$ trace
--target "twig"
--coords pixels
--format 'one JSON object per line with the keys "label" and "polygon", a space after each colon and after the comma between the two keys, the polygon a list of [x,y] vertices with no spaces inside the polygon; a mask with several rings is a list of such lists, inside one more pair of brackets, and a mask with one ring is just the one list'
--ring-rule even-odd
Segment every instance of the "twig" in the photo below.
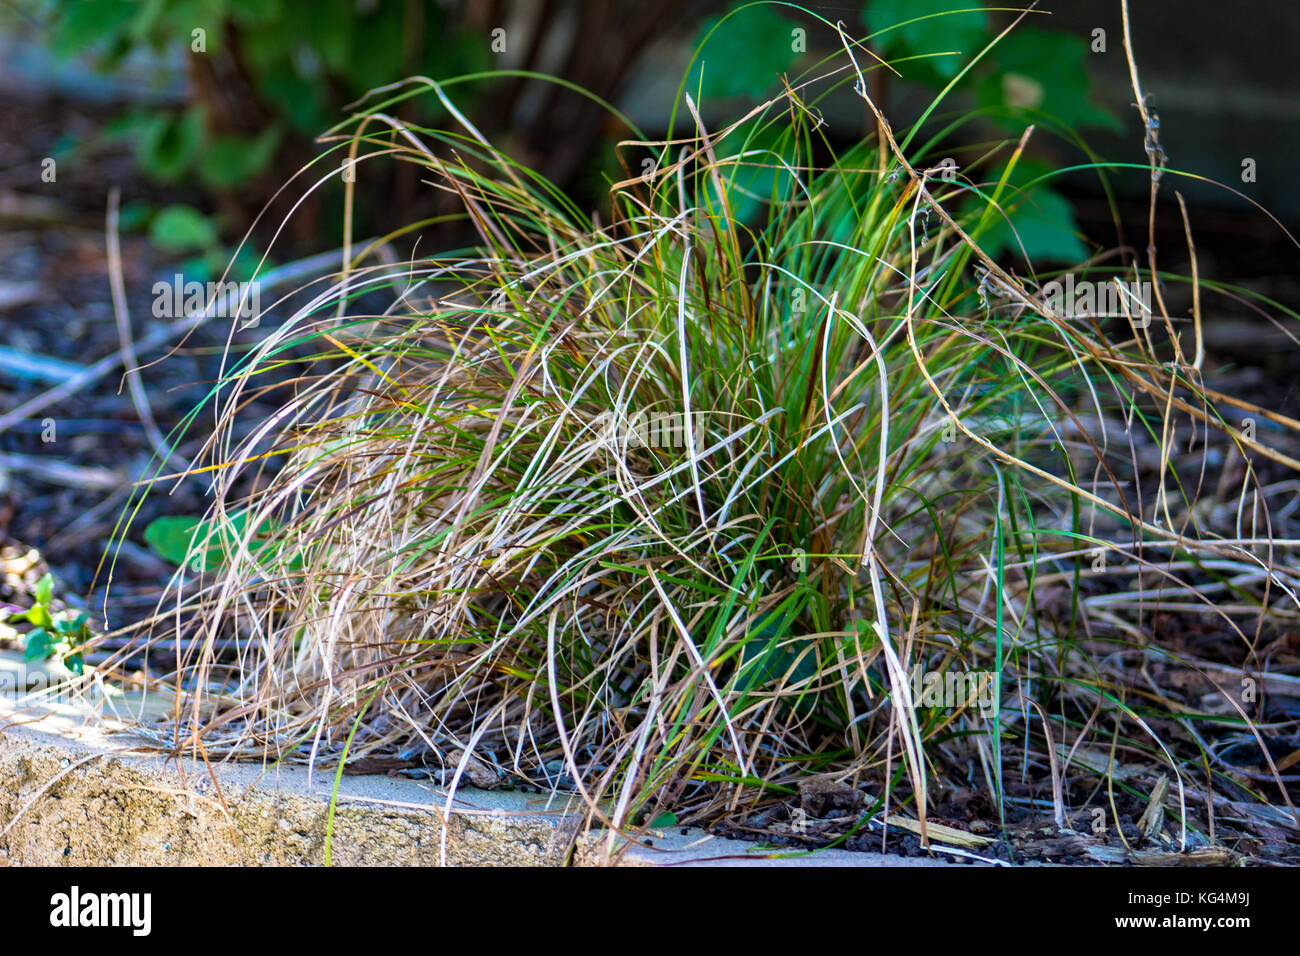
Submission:
{"label": "twig", "polygon": [[1195,341],[1195,352],[1192,367],[1200,374],[1204,357],[1204,347],[1200,301],[1198,260],[1192,234],[1186,206],[1181,192],[1175,191],[1180,208],[1186,235],[1192,272],[1192,288],[1193,300],[1192,307]]}
{"label": "twig", "polygon": [[48,383],[56,383],[63,382],[84,371],[85,366],[65,360],[28,352],[7,346],[0,346],[0,375],[13,378]]}
{"label": "twig", "polygon": [[153,416],[140,373],[130,326],[130,320],[123,278],[120,245],[118,230],[120,189],[114,186],[109,195],[106,229],[107,264],[114,311],[123,360],[127,363],[124,377],[128,383],[132,401],[151,445],[160,458],[160,469],[174,458],[184,471],[189,471],[191,464],[175,453],[160,431]]}
{"label": "twig", "polygon": [[49,483],[80,489],[103,490],[120,489],[129,482],[124,474],[98,467],[79,467],[45,457],[9,452],[0,452],[0,469],[8,469],[29,474]]}
{"label": "twig", "polygon": [[1122,25],[1124,48],[1132,87],[1136,100],[1136,107],[1144,126],[1144,148],[1147,154],[1151,171],[1150,195],[1148,221],[1148,244],[1147,251],[1153,291],[1163,317],[1168,323],[1169,317],[1164,301],[1156,265],[1156,251],[1154,230],[1159,184],[1162,177],[1167,158],[1159,142],[1159,118],[1146,106],[1146,94],[1142,93],[1131,37],[1128,0],[1121,0]]}

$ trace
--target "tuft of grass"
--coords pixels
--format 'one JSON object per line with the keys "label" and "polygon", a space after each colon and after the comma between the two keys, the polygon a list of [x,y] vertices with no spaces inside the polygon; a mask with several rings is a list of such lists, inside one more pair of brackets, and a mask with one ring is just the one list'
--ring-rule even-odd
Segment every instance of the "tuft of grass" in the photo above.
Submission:
{"label": "tuft of grass", "polygon": [[[362,253],[230,369],[211,395],[216,426],[197,465],[213,481],[210,513],[184,530],[197,564],[177,572],[175,608],[150,642],[184,638],[176,678],[189,691],[176,740],[211,754],[331,762],[425,752],[460,774],[471,758],[545,786],[564,768],[592,822],[622,833],[669,813],[680,823],[739,818],[815,773],[879,789],[884,812],[906,805],[924,825],[936,784],[985,788],[999,808],[1049,799],[1057,819],[1090,800],[1110,807],[1137,765],[1170,774],[1185,842],[1191,802],[1211,799],[1219,766],[1202,730],[1226,719],[1263,741],[1239,699],[1227,716],[1174,701],[1148,678],[1152,667],[1199,666],[1151,640],[1145,623],[1157,609],[1193,609],[1249,645],[1251,621],[1295,615],[1300,573],[1245,500],[1262,487],[1255,461],[1296,462],[1235,420],[1242,409],[1287,431],[1299,424],[1207,388],[1185,332],[1160,299],[1149,323],[1135,305],[1116,318],[1061,315],[1042,292],[1050,274],[1020,278],[983,253],[978,240],[999,221],[1028,138],[990,151],[989,163],[949,183],[933,147],[898,142],[866,96],[856,45],[846,41],[846,58],[819,79],[857,86],[878,135],[837,156],[801,85],[723,129],[708,130],[685,95],[692,130],[668,142],[623,144],[654,152],[653,170],[611,185],[612,221],[597,223],[462,122],[458,130],[412,129],[386,112],[401,98],[431,91],[460,119],[444,88],[427,80],[404,87],[333,132],[334,147],[358,160],[414,163],[429,186],[457,199],[472,245],[385,265]],[[311,365],[273,419],[246,423],[241,406],[306,354]],[[968,699],[935,705],[917,674],[976,676]],[[1290,799],[1271,757],[1251,800]],[[1179,452],[1191,432],[1236,486]],[[1100,256],[1074,274],[1114,277]],[[379,293],[392,301],[379,313],[358,303]],[[1156,277],[1131,263],[1126,282]]]}

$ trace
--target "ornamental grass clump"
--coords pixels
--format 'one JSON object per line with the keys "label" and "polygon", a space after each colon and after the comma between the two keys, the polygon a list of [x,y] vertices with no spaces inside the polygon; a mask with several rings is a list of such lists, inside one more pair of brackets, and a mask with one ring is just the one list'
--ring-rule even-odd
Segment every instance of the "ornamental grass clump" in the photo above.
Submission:
{"label": "ornamental grass clump", "polygon": [[[1184,808],[1206,783],[1203,715],[1131,680],[1149,663],[1173,658],[1143,632],[1143,615],[1163,606],[1195,607],[1240,641],[1279,600],[1294,609],[1297,569],[1270,558],[1267,530],[1236,505],[1259,481],[1250,464],[1233,487],[1177,451],[1191,430],[1220,463],[1289,458],[1237,424],[1246,402],[1214,396],[1201,382],[1199,321],[1172,323],[1163,301],[1121,294],[1152,275],[1076,264],[1072,280],[1119,285],[1107,315],[1063,306],[1062,285],[1014,274],[982,251],[979,238],[1000,223],[1027,137],[1004,148],[998,178],[953,177],[932,146],[897,137],[870,102],[852,54],[832,79],[856,83],[876,136],[834,156],[815,107],[793,89],[728,126],[709,130],[685,97],[690,135],[624,147],[653,161],[612,186],[609,222],[590,217],[463,122],[446,88],[427,80],[401,86],[330,139],[363,179],[369,162],[415,163],[428,187],[455,199],[472,245],[382,261],[377,244],[348,251],[347,266],[231,365],[211,396],[217,425],[195,467],[211,478],[212,504],[151,641],[179,649],[176,676],[186,691],[173,744],[218,756],[441,767],[452,777],[570,789],[593,823],[625,830],[671,811],[680,822],[732,819],[789,795],[807,775],[830,775],[924,820],[935,785],[985,789],[1000,807],[1033,784],[1060,819],[1084,779],[1121,787],[1120,764],[1168,773]],[[455,128],[418,130],[394,119],[393,104],[417,93],[442,98]],[[290,359],[301,369],[274,418],[246,423],[240,409],[261,388],[279,387]],[[1241,704],[1219,719],[1254,727]]]}

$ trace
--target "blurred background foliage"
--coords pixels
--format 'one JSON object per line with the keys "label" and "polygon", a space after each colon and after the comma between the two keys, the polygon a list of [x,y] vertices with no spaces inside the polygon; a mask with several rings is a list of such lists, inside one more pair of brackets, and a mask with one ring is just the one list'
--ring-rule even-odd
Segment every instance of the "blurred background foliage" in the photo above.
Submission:
{"label": "blurred background foliage", "polygon": [[[55,58],[87,64],[110,76],[132,61],[153,64],[155,93],[170,86],[173,94],[123,105],[107,133],[129,139],[142,172],[158,183],[203,187],[192,206],[217,214],[226,237],[238,236],[278,187],[320,151],[312,139],[347,114],[346,107],[372,89],[418,74],[441,80],[503,68],[521,73],[459,85],[455,102],[495,143],[589,205],[599,206],[608,181],[623,178],[612,143],[634,134],[597,102],[523,75],[526,71],[558,76],[636,114],[646,135],[665,135],[676,89],[691,91],[709,120],[725,122],[795,78],[837,51],[837,38],[809,12],[835,20],[857,11],[844,26],[902,74],[873,71],[873,95],[887,110],[901,105],[917,113],[939,89],[956,80],[960,102],[982,121],[977,137],[1017,136],[1029,122],[1051,122],[1068,131],[1119,127],[1118,119],[1090,96],[1085,36],[1022,24],[968,72],[958,76],[1008,19],[972,0],[871,0],[854,8],[695,0],[487,0],[16,0],[21,22],[36,26]],[[1077,259],[1086,254],[1065,199],[1023,163],[1008,208],[1011,218],[987,237],[995,251],[1013,249],[1013,225],[1030,257]],[[149,227],[162,247],[216,259],[211,230],[170,206],[166,214],[127,206],[123,223]],[[384,230],[437,202],[395,165],[384,173],[368,172],[361,187],[390,198],[395,220],[360,223],[367,230]],[[292,235],[310,245],[313,237],[338,236],[329,190],[298,213]],[[771,176],[752,175],[739,185],[741,215],[755,216],[776,185]],[[437,99],[423,96],[402,105],[400,120],[425,126],[439,120]],[[753,148],[775,146],[754,129]],[[848,136],[868,132],[858,121],[849,125]]]}

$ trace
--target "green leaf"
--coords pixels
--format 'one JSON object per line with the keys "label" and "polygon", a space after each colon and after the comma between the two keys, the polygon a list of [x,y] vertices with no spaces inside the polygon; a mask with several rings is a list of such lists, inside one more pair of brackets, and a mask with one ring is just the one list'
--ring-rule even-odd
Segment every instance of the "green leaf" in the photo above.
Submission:
{"label": "green leaf", "polygon": [[[1091,124],[1122,132],[1122,124],[1112,113],[1091,104],[1089,74],[1084,61],[1089,55],[1088,45],[1083,38],[1063,31],[1022,28],[1014,31],[1002,40],[991,53],[999,72],[983,78],[976,88],[976,100],[981,107],[1002,109],[1018,107],[1042,111],[1070,129]],[[997,119],[1010,130],[1020,132],[1025,124],[1017,115]]]}
{"label": "green leaf", "polygon": [[850,648],[850,655],[855,654],[857,648],[871,648],[879,644],[879,634],[875,620],[863,619],[854,621],[853,629],[856,636],[856,649],[853,643],[849,643],[845,646]]}
{"label": "green leaf", "polygon": [[[219,526],[211,522],[183,516],[158,517],[146,527],[144,534],[146,541],[154,551],[166,560],[179,566],[189,561],[195,571],[207,571],[223,563],[239,546],[238,542],[243,540],[248,518],[246,511],[232,512],[228,520]],[[268,521],[257,529],[248,544],[251,554],[263,559],[269,559],[278,553],[279,545],[274,536],[275,525]],[[295,554],[282,564],[288,568],[301,568],[302,554]]]}
{"label": "green leaf", "polygon": [[155,36],[158,29],[167,11],[167,0],[145,0],[137,5],[137,11],[129,27],[129,35],[134,42],[141,42]]}
{"label": "green leaf", "polygon": [[245,25],[263,25],[271,23],[282,13],[282,5],[280,0],[230,0],[230,13],[232,18]]}
{"label": "green leaf", "polygon": [[49,628],[55,626],[47,608],[43,604],[37,603],[31,608],[25,611],[11,616],[11,620],[15,621],[24,620],[39,628]]}
{"label": "green leaf", "polygon": [[720,16],[704,22],[694,44],[699,52],[686,87],[693,95],[698,88],[703,99],[745,96],[752,98],[760,97],[775,84],[777,77],[795,58],[792,31],[796,25],[778,14],[771,6],[748,7],[723,22]]}
{"label": "green leaf", "polygon": [[655,819],[649,823],[649,828],[665,828],[674,826],[678,823],[678,818],[676,814],[672,812],[665,812],[655,817]]}
{"label": "green leaf", "polygon": [[263,53],[264,63],[253,67],[257,73],[260,88],[267,101],[285,117],[293,128],[304,134],[315,135],[330,122],[330,113],[326,106],[322,84],[299,74],[292,63],[286,58],[284,49],[269,42]]}
{"label": "green leaf", "polygon": [[55,642],[49,633],[42,628],[36,628],[26,635],[24,658],[28,661],[36,661],[43,660],[51,655],[51,648]]}
{"label": "green leaf", "polygon": [[268,257],[265,264],[262,263],[263,253],[251,242],[245,241],[233,255],[224,255],[220,265],[222,269],[229,268],[228,279],[232,281],[252,281],[260,267],[268,269],[274,267],[274,261]]}
{"label": "green leaf", "polygon": [[185,563],[197,530],[203,525],[202,521],[189,517],[164,516],[153,520],[146,528],[144,534],[146,541],[157,554],[166,560],[178,566]]}
{"label": "green leaf", "polygon": [[162,180],[175,180],[188,169],[197,153],[202,136],[202,111],[195,106],[178,115],[162,111],[144,121],[136,146],[136,158],[147,173]]}
{"label": "green leaf", "polygon": [[75,0],[62,4],[63,11],[56,25],[50,49],[57,57],[65,58],[114,40],[136,15],[136,4],[127,0]]}
{"label": "green leaf", "polygon": [[[399,4],[379,8],[375,14],[361,19],[353,25],[357,35],[355,47],[346,64],[346,69],[353,91],[359,94],[373,88],[393,82],[405,75],[401,68],[401,59],[394,56],[394,51],[402,51],[405,11]],[[443,37],[437,45],[441,48],[446,41]],[[439,48],[439,53],[445,56],[445,51]]]}
{"label": "green leaf", "polygon": [[[422,72],[435,77],[450,76],[479,72],[491,69],[495,56],[477,31],[469,28],[454,29],[455,23],[436,7],[431,7],[426,14],[426,37],[420,62]],[[427,103],[425,109],[434,109],[441,116],[443,108]],[[469,102],[474,102],[472,93],[468,93]]]}
{"label": "green leaf", "polygon": [[52,575],[47,573],[40,579],[35,588],[34,592],[36,600],[38,604],[48,606],[52,599],[53,579]]}
{"label": "green leaf", "polygon": [[207,144],[199,161],[199,175],[206,185],[216,189],[225,189],[250,180],[267,169],[281,140],[281,129],[273,125],[255,137],[233,135],[217,137]]}
{"label": "green leaf", "polygon": [[[315,55],[319,57],[329,69],[339,74],[345,74],[353,47],[355,28],[355,16],[349,0],[315,0],[310,4],[293,3],[286,10],[291,16],[290,28],[296,31],[293,35],[304,39]],[[395,59],[398,53],[389,50]]]}
{"label": "green leaf", "polygon": [[119,229],[124,232],[141,230],[154,214],[153,206],[148,202],[141,200],[133,200],[122,205],[119,216]]}
{"label": "green leaf", "polygon": [[87,633],[86,625],[89,617],[84,613],[73,615],[64,611],[53,623],[53,627],[59,634],[79,637]]}
{"label": "green leaf", "polygon": [[[737,158],[736,162],[719,166],[718,171],[732,216],[736,221],[749,221],[767,203],[782,196],[789,196],[797,186],[797,176],[789,171],[795,160],[793,147],[788,138],[783,140],[778,130],[771,126],[758,129],[753,128],[738,130],[725,140],[725,153]],[[710,200],[720,206],[717,185],[712,176],[705,180]]]}
{"label": "green leaf", "polygon": [[800,655],[801,649],[788,639],[792,616],[769,610],[758,615],[751,624],[742,649],[739,675],[735,687],[742,691],[786,681],[800,683],[816,676],[815,658],[810,654]]}
{"label": "green leaf", "polygon": [[1023,253],[1036,263],[1041,260],[1081,261],[1087,257],[1087,250],[1078,236],[1071,206],[1061,194],[1043,184],[1019,194],[1002,205],[1010,217],[1010,222],[1000,216],[982,237],[980,244],[990,255],[995,257],[1007,252],[1019,256]]}
{"label": "green leaf", "polygon": [[209,248],[217,243],[217,233],[210,220],[194,207],[182,204],[165,207],[154,219],[150,227],[150,238],[160,248],[169,252],[184,252]]}
{"label": "green leaf", "polygon": [[[1041,260],[1057,260],[1077,262],[1087,257],[1088,251],[1079,236],[1072,209],[1067,199],[1040,179],[1051,170],[1046,164],[1035,160],[1021,159],[1007,178],[1007,186],[1000,199],[1001,210],[989,208],[987,214],[988,221],[983,231],[976,231],[974,238],[988,254],[995,257],[1010,254],[1020,257],[1026,254],[1035,265]],[[964,208],[967,213],[983,211],[987,200],[973,195]]]}
{"label": "green leaf", "polygon": [[[918,56],[938,54],[956,54],[931,57],[926,61],[944,81],[952,78],[983,46],[988,33],[988,17],[979,0],[871,0],[864,12],[864,20],[873,34],[880,34],[876,40],[887,55],[902,53]],[[919,17],[929,18],[906,23]]]}

